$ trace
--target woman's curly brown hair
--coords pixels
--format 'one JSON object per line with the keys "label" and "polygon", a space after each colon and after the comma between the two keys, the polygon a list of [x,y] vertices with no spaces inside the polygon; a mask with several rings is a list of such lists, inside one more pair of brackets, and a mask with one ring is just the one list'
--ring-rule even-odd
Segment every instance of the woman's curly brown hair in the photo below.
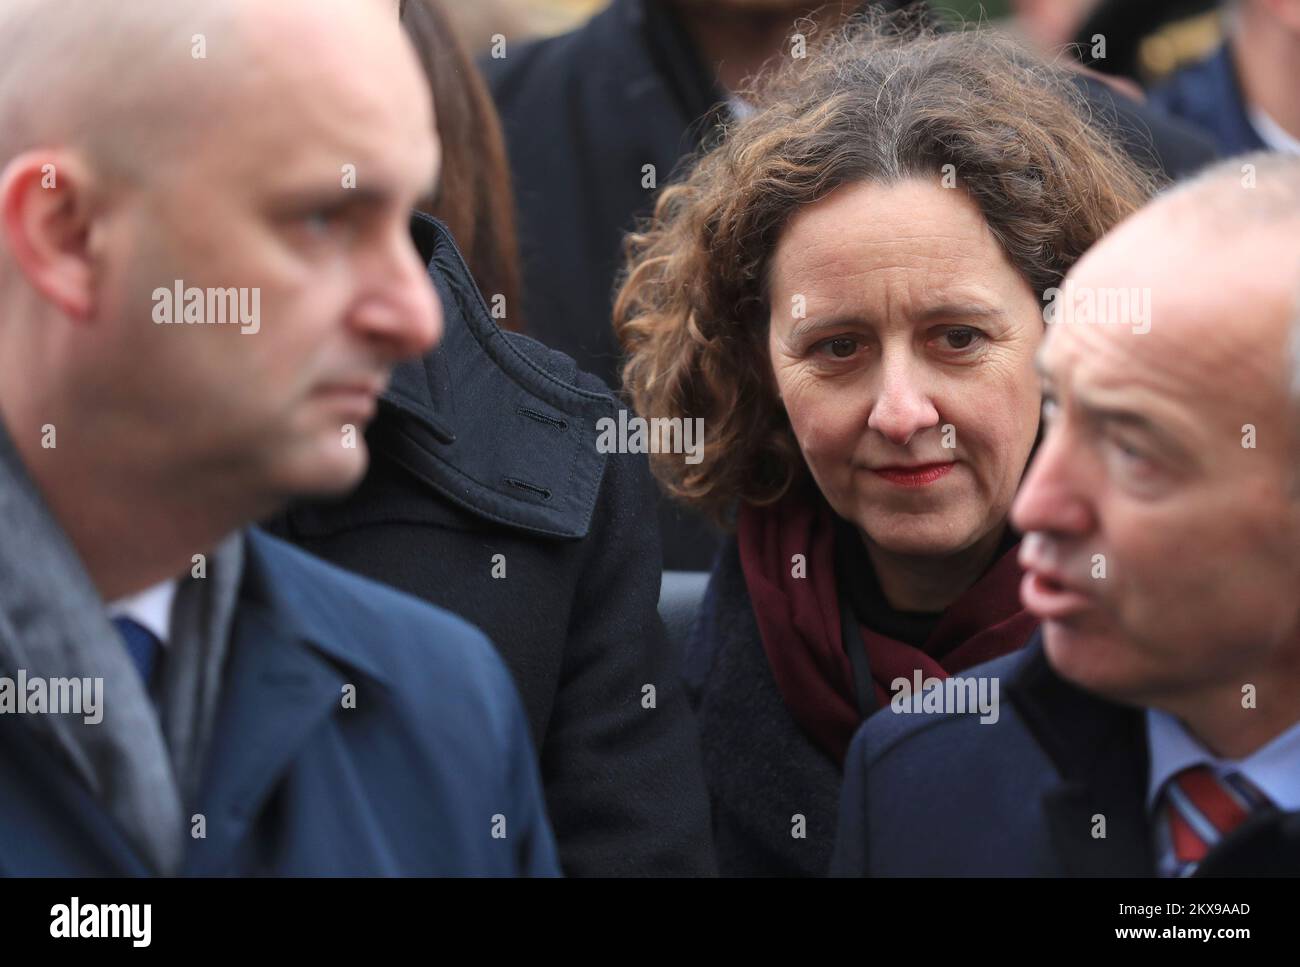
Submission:
{"label": "woman's curly brown hair", "polygon": [[1059,285],[1068,269],[1104,232],[1146,201],[1158,186],[1096,122],[1067,72],[1049,66],[987,28],[941,33],[897,16],[870,16],[857,20],[786,66],[756,95],[757,113],[737,124],[677,182],[663,189],[649,224],[627,238],[627,267],[615,305],[614,327],[627,355],[623,384],[635,410],[646,417],[703,418],[704,458],[694,466],[663,452],[651,458],[655,474],[671,495],[726,526],[738,499],[762,505],[778,500],[808,473],[777,394],[767,350],[767,270],[781,231],[794,212],[849,182],[952,178],[973,198],[1010,260],[1037,294]]}

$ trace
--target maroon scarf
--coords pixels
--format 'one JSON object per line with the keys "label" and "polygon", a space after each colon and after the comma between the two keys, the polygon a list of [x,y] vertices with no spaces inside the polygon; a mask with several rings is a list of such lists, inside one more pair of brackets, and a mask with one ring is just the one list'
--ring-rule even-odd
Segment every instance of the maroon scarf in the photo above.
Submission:
{"label": "maroon scarf", "polygon": [[[741,563],[766,655],[786,704],[803,729],[842,766],[848,746],[862,720],[854,697],[852,666],[842,644],[839,601],[834,570],[834,529],[832,512],[824,500],[793,496],[765,508],[742,503],[738,518],[737,535]],[[994,563],[981,579],[947,609],[929,638],[920,649],[862,627],[878,708],[890,703],[889,683],[900,677],[911,680],[916,669],[925,677],[943,678],[1018,649],[1028,641],[1038,623],[1019,601],[1020,568],[1014,547]],[[792,576],[794,554],[805,556],[806,578]]]}

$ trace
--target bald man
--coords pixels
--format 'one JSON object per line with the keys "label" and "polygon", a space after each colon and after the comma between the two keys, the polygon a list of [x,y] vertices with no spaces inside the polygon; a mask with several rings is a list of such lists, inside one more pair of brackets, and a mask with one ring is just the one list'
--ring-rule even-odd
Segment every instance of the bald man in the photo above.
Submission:
{"label": "bald man", "polygon": [[408,233],[409,208],[428,190],[440,156],[426,84],[386,0],[178,0],[112,5],[95,0],[6,0],[0,16],[0,550],[0,872],[12,874],[549,874],[558,870],[524,714],[507,672],[484,636],[452,615],[319,562],[248,526],[295,496],[342,494],[360,479],[368,462],[363,432],[394,363],[432,348],[441,330],[441,309]]}
{"label": "bald man", "polygon": [[864,724],[849,754],[834,871],[848,874],[1300,874],[1300,159],[1254,154],[1225,163],[1135,215],[1090,251],[1071,272],[1041,352],[1046,430],[1013,509],[1013,522],[1024,534],[1022,599],[1043,620],[1041,639],[1014,656],[968,671],[967,677],[1000,682],[1006,701],[995,716],[885,709]]}

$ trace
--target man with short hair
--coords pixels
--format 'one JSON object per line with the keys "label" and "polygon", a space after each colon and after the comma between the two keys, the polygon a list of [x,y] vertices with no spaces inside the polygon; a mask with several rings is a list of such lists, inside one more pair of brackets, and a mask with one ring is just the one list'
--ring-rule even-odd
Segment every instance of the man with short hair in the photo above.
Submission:
{"label": "man with short hair", "polygon": [[248,526],[298,495],[343,494],[361,478],[368,459],[362,432],[395,363],[430,349],[441,331],[441,309],[408,233],[409,208],[427,191],[440,154],[426,84],[388,3],[347,0],[188,0],[110,5],[94,0],[8,0],[0,12],[0,534],[0,872],[15,874],[544,874],[558,871],[524,715],[508,674],[485,636],[451,615],[322,563]]}
{"label": "man with short hair", "polygon": [[[992,724],[964,714],[904,715],[887,708],[864,724],[849,755],[834,871],[869,873],[994,874],[1109,873],[1185,875],[1297,873],[1300,864],[1300,335],[1300,159],[1256,154],[1225,163],[1131,217],[1085,256],[1066,279],[1078,306],[1090,298],[1096,311],[1052,324],[1041,352],[1047,428],[1012,512],[1022,532],[1023,600],[1043,621],[1040,642],[966,674],[1000,679],[1007,701]],[[1134,300],[1151,300],[1143,323]]]}

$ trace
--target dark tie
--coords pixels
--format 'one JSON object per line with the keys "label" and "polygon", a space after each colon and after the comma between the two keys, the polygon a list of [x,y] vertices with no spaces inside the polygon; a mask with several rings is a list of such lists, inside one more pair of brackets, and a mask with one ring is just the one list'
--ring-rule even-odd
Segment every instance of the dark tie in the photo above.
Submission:
{"label": "dark tie", "polygon": [[1240,825],[1255,811],[1272,805],[1267,797],[1243,775],[1234,772],[1220,778],[1206,764],[1182,770],[1165,785],[1165,798],[1170,836],[1180,876],[1189,875],[1217,843]]}
{"label": "dark tie", "polygon": [[123,640],[127,651],[136,667],[146,687],[150,685],[157,662],[158,654],[161,648],[160,640],[148,629],[129,617],[122,616],[111,619]]}

